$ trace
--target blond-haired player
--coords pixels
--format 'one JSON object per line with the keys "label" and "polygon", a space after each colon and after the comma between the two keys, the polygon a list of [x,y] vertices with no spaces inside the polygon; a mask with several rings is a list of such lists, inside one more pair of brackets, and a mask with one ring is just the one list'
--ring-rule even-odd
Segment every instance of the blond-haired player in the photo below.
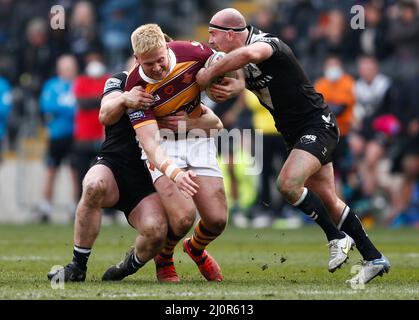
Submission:
{"label": "blond-haired player", "polygon": [[[170,227],[167,244],[155,259],[159,281],[179,281],[173,263],[173,249],[194,223],[196,208],[201,218],[197,224],[193,237],[182,242],[184,249],[195,262],[204,277],[210,281],[222,281],[221,269],[218,264],[205,250],[207,245],[221,234],[227,224],[227,208],[222,176],[216,158],[216,149],[213,137],[206,135],[204,131],[194,133],[177,131],[167,135],[165,140],[160,141],[158,122],[159,118],[173,115],[180,111],[185,113],[187,119],[197,119],[205,112],[200,103],[200,88],[195,79],[195,75],[204,65],[213,52],[209,47],[198,42],[184,41],[172,41],[167,43],[160,27],[155,24],[147,24],[136,29],[132,34],[131,38],[136,64],[120,87],[122,91],[135,91],[142,103],[142,109],[149,108],[130,112],[129,116],[143,150],[143,157],[147,162],[155,187],[159,194],[166,209]],[[186,197],[178,190],[172,178],[182,169],[191,170],[189,176],[196,184],[191,184],[186,190],[190,195]],[[159,161],[159,156],[154,150],[159,143],[172,160]],[[232,79],[228,91],[242,90],[244,85],[241,80]],[[111,267],[107,272],[112,279],[112,272],[117,273],[117,267]]]}

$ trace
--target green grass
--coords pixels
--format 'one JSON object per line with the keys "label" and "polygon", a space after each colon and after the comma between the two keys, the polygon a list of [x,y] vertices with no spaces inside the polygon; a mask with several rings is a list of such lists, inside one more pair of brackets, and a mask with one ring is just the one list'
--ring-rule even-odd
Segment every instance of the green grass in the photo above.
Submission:
{"label": "green grass", "polygon": [[318,227],[307,227],[296,230],[275,230],[271,229],[245,230],[230,228],[208,248],[222,267],[224,279],[223,283],[209,283],[204,280],[192,260],[178,247],[175,256],[177,271],[181,279],[181,284],[159,284],[155,278],[154,263],[150,262],[136,274],[118,283],[104,283],[100,281],[103,272],[122,258],[135,237],[134,229],[121,226],[103,227],[90,258],[88,275],[85,283],[67,283],[64,290],[53,290],[45,277],[52,265],[64,265],[71,260],[73,227],[60,225],[50,226],[26,225],[22,226],[8,225],[0,225],[0,299],[189,299],[248,299],[252,300],[265,299],[419,299],[419,231],[414,229],[401,229],[397,230],[375,229],[369,231],[369,235],[390,260],[392,264],[391,272],[382,278],[376,278],[362,290],[354,290],[344,281],[351,277],[351,266],[361,259],[357,251],[351,253],[349,263],[343,268],[331,275],[327,270],[328,252],[325,239]]}

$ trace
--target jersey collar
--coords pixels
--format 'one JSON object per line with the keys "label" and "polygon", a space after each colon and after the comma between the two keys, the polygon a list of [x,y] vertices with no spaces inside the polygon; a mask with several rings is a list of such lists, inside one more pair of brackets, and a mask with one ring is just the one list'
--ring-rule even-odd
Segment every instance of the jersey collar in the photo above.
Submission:
{"label": "jersey collar", "polygon": [[[149,77],[144,73],[143,69],[140,64],[139,69],[139,73],[142,79],[148,83],[153,84],[158,83],[164,80],[165,79],[160,80],[156,80]],[[169,53],[170,67],[168,75],[172,72],[176,65],[176,57],[173,51],[169,48],[168,49]]]}
{"label": "jersey collar", "polygon": [[249,30],[248,34],[245,44],[245,45],[249,45],[251,42],[252,37],[254,33],[254,27],[252,26],[247,26],[248,32]]}
{"label": "jersey collar", "polygon": [[248,34],[245,45],[253,44],[252,43],[253,40],[254,42],[254,36],[257,35],[264,33],[264,32],[258,29],[253,26],[248,26],[247,28],[249,32],[248,33]]}

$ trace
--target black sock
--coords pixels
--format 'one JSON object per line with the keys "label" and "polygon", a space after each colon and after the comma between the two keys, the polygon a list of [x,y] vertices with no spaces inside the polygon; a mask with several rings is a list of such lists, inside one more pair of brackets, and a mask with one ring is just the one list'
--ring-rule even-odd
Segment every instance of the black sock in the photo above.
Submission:
{"label": "black sock", "polygon": [[330,218],[326,209],[320,198],[315,194],[305,187],[303,193],[300,198],[297,202],[292,204],[301,210],[307,215],[311,218],[322,228],[326,235],[328,241],[335,239],[341,239],[346,236],[340,231],[337,228]]}
{"label": "black sock", "polygon": [[362,256],[364,260],[371,261],[380,258],[381,254],[372,243],[364,229],[357,215],[347,206],[346,206],[342,214],[341,219],[338,225],[338,228],[348,234],[355,242],[357,248]]}
{"label": "black sock", "polygon": [[134,273],[145,264],[145,263],[140,260],[137,256],[135,252],[135,250],[134,249],[130,255],[128,262],[128,270],[133,273]]}
{"label": "black sock", "polygon": [[87,263],[91,252],[91,248],[85,248],[78,246],[74,245],[73,254],[73,262],[76,263],[79,268],[83,270],[87,270]]}

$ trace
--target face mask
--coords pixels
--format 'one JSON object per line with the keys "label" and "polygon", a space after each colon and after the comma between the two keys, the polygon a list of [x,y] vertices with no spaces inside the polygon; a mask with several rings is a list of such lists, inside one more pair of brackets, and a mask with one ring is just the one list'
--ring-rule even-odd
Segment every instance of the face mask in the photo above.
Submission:
{"label": "face mask", "polygon": [[101,62],[97,61],[91,61],[86,67],[86,74],[91,77],[96,78],[98,78],[104,75],[106,71],[106,69],[104,65]]}
{"label": "face mask", "polygon": [[336,81],[342,76],[343,72],[343,71],[340,67],[336,66],[330,66],[332,67],[328,67],[325,71],[325,76],[328,80],[332,81]]}

